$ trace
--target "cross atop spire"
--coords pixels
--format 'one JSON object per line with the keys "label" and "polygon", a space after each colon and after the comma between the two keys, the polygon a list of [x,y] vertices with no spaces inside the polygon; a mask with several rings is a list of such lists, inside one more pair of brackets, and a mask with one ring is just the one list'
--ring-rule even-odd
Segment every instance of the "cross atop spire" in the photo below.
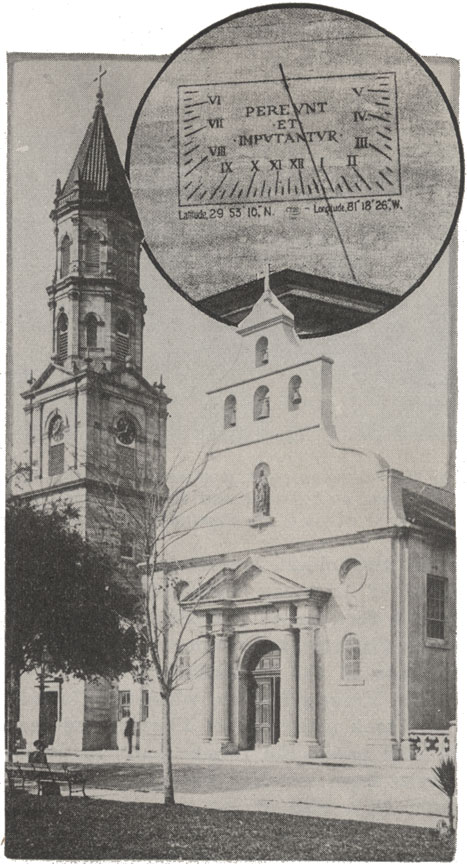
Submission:
{"label": "cross atop spire", "polygon": [[93,82],[98,82],[98,89],[96,95],[99,103],[102,103],[103,97],[102,80],[103,76],[107,73],[107,70],[102,70],[102,66],[103,65],[99,64],[99,72],[96,78],[93,79]]}

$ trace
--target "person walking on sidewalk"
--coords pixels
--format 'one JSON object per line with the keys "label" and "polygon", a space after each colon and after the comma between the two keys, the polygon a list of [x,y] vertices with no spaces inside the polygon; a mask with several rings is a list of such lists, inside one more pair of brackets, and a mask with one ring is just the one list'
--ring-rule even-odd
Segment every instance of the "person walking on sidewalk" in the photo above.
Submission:
{"label": "person walking on sidewalk", "polygon": [[134,719],[130,716],[127,721],[124,731],[124,735],[128,741],[128,753],[132,755],[132,744],[134,732]]}

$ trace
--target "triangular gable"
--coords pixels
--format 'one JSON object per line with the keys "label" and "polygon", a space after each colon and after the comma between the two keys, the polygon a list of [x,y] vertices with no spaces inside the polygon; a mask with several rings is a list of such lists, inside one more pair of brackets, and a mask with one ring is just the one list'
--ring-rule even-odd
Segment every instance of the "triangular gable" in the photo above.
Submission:
{"label": "triangular gable", "polygon": [[194,605],[214,604],[223,602],[235,605],[250,602],[257,602],[264,598],[278,598],[282,595],[287,596],[308,594],[309,590],[306,586],[271,570],[264,566],[264,560],[256,556],[249,556],[236,566],[225,567],[194,591],[184,598],[183,604]]}
{"label": "triangular gable", "polygon": [[44,371],[29,389],[21,394],[23,398],[26,398],[33,395],[42,389],[47,385],[47,387],[56,386],[62,383],[69,383],[70,379],[76,377],[73,372],[69,372],[60,365],[51,362]]}

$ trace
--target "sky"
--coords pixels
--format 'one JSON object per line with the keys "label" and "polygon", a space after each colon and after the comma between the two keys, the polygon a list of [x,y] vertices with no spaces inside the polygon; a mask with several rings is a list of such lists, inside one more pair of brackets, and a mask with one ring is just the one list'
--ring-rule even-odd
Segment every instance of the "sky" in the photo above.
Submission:
{"label": "sky", "polygon": [[[65,180],[94,109],[98,63],[103,62],[108,74],[103,78],[105,110],[123,162],[128,131],[139,100],[161,66],[161,56],[129,58],[101,55],[81,57],[15,55],[11,60],[10,87],[10,169],[11,245],[9,297],[11,305],[10,330],[12,361],[10,375],[12,431],[15,459],[23,459],[26,448],[26,427],[20,395],[32,369],[36,378],[47,365],[51,352],[51,328],[45,288],[51,280],[54,264],[53,224],[49,218],[57,178]],[[393,467],[415,477],[441,486],[446,482],[448,317],[448,250],[426,282],[396,308],[375,321],[347,333],[303,341],[304,360],[324,354],[334,359],[334,417],[340,440],[381,453]],[[204,395],[233,363],[240,344],[235,330],[212,320],[186,302],[161,277],[143,252],[141,262],[141,284],[148,308],[144,336],[144,375],[152,382],[162,374],[171,400],[168,433],[168,459],[186,448],[187,439],[194,451],[210,437],[204,426]],[[449,87],[446,65],[435,60],[436,72]]]}

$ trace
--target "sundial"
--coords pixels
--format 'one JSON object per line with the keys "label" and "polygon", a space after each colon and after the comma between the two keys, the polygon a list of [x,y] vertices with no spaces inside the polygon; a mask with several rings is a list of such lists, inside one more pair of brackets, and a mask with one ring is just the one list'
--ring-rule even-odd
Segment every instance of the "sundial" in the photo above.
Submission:
{"label": "sundial", "polygon": [[[424,62],[409,48],[376,25],[353,15],[314,5],[278,6],[242,13],[213,26],[177,50],[155,78],[141,102],[131,131],[126,165],[152,260],[173,286],[204,311],[229,323],[237,323],[249,310],[260,289],[254,278],[265,259],[272,264],[271,288],[293,309],[301,336],[346,329],[388,309],[424,280],[446,247],[457,219],[462,192],[461,147],[455,115],[441,86]],[[326,324],[316,327],[325,308]]]}

